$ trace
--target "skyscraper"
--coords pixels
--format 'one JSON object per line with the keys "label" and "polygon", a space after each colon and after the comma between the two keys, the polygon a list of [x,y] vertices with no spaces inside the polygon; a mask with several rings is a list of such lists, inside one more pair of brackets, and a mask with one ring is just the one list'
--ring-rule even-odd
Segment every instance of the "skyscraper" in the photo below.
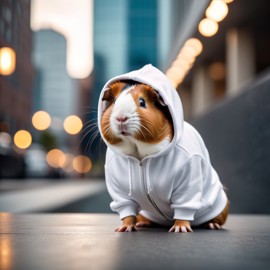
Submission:
{"label": "skyscraper", "polygon": [[158,5],[157,0],[137,0],[135,1],[129,0],[127,8],[127,31],[127,70],[134,70],[140,68],[144,65],[150,63],[156,66],[157,64],[158,45],[157,43],[158,39],[157,36],[158,20],[157,16],[158,10]]}
{"label": "skyscraper", "polygon": [[62,120],[70,114],[75,113],[76,107],[76,82],[71,78],[69,76],[66,69],[66,40],[62,35],[52,30],[47,29],[45,30],[41,30],[34,33],[34,46],[33,59],[38,72],[37,80],[35,84],[35,110],[39,110],[42,109],[48,112],[53,117],[57,117]]}
{"label": "skyscraper", "polygon": [[96,106],[98,95],[100,89],[107,80],[119,74],[135,69],[139,68],[146,64],[151,63],[154,65],[158,65],[158,0],[138,0],[134,1],[130,0],[117,0],[113,1],[107,0],[94,0],[94,53],[95,57],[94,62],[94,84],[92,100],[92,106]]}
{"label": "skyscraper", "polygon": [[[140,68],[144,65],[150,63],[157,66],[158,62],[158,0],[113,0],[94,0],[94,67],[92,75],[93,80],[90,104],[91,108],[97,108],[99,94],[106,81],[115,76],[136,69]],[[93,156],[97,149],[96,145],[100,142],[98,139],[91,143],[91,147],[87,147],[89,139],[94,134],[90,133],[84,138],[83,143]],[[90,121],[97,117],[95,113],[87,115],[85,121]]]}
{"label": "skyscraper", "polygon": [[30,28],[30,1],[17,0],[19,1],[0,1],[0,47],[11,47],[16,53],[16,68],[13,74],[6,76],[0,75],[0,131],[7,131],[13,134],[20,129],[29,129],[31,125],[30,117],[31,118],[32,87],[34,71],[31,59],[32,39],[32,32]]}

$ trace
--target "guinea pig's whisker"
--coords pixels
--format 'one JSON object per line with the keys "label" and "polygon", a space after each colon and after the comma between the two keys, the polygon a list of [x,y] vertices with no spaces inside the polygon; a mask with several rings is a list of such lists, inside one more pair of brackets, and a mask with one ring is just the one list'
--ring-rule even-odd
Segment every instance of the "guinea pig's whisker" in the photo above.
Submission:
{"label": "guinea pig's whisker", "polygon": [[109,126],[108,128],[104,129],[104,131],[103,132],[105,137],[108,136],[111,138],[112,136],[112,132]]}
{"label": "guinea pig's whisker", "polygon": [[89,111],[91,112],[97,112],[98,110],[98,108],[97,107],[85,106],[80,106],[80,108],[85,109],[91,110]]}
{"label": "guinea pig's whisker", "polygon": [[98,113],[96,112],[86,112],[78,114],[82,117],[83,116],[94,114]]}
{"label": "guinea pig's whisker", "polygon": [[87,134],[93,130],[97,129],[98,127],[97,123],[93,123],[93,124],[87,126],[83,129],[84,130],[80,132],[80,136],[82,134],[84,134],[83,137],[85,136],[85,132]]}
{"label": "guinea pig's whisker", "polygon": [[91,127],[95,126],[98,127],[97,120],[98,119],[92,119],[88,121],[83,124],[83,128],[79,133],[79,135],[83,134],[85,131]]}
{"label": "guinea pig's whisker", "polygon": [[[141,124],[141,127],[145,129],[151,136],[152,137],[154,137],[152,133],[145,125]],[[141,133],[143,133],[142,130]]]}
{"label": "guinea pig's whisker", "polygon": [[138,133],[142,135],[145,141],[147,141],[145,134],[144,134],[139,128]]}
{"label": "guinea pig's whisker", "polygon": [[[85,112],[81,112],[79,115],[80,117],[84,117],[86,115],[97,115],[97,108],[93,107],[83,106],[81,106],[82,111],[83,111]],[[84,110],[87,109],[87,111]]]}
{"label": "guinea pig's whisker", "polygon": [[107,126],[110,126],[110,120],[108,119],[109,120],[104,120],[104,124]]}
{"label": "guinea pig's whisker", "polygon": [[104,129],[103,134],[104,132],[104,137],[106,137],[112,139],[113,139],[113,135],[111,131],[110,133],[110,127],[106,127],[108,128]]}
{"label": "guinea pig's whisker", "polygon": [[102,148],[102,143],[103,141],[101,137],[99,138],[98,147],[98,153],[100,158],[102,153],[101,150],[102,152],[102,150],[101,146]]}
{"label": "guinea pig's whisker", "polygon": [[87,131],[86,130],[91,126],[86,127],[83,132],[85,132],[85,133],[78,144],[77,148],[76,146],[76,151],[82,143],[83,141],[89,134],[90,133],[95,129],[97,129],[97,123],[94,124],[96,125],[92,125],[90,129]]}
{"label": "guinea pig's whisker", "polygon": [[135,121],[135,123],[133,122],[129,127],[132,131],[133,134],[141,134],[144,138],[146,140],[145,134],[141,131],[140,126],[141,125],[138,125]]}
{"label": "guinea pig's whisker", "polygon": [[91,131],[97,129],[98,127],[97,123],[94,123],[90,125],[85,129],[85,131],[88,130],[89,131],[90,130]]}
{"label": "guinea pig's whisker", "polygon": [[84,125],[86,125],[92,122],[98,123],[97,122],[97,118],[93,118],[95,119],[91,119],[85,122]]}
{"label": "guinea pig's whisker", "polygon": [[86,150],[89,150],[90,152],[90,150],[92,146],[92,145],[98,136],[99,134],[99,130],[98,130],[94,132],[90,138],[86,146]]}

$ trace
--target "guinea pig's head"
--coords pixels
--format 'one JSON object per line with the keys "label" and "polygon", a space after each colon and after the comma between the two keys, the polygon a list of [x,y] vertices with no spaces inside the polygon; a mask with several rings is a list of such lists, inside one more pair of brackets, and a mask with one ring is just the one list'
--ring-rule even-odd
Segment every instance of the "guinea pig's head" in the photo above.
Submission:
{"label": "guinea pig's head", "polygon": [[171,115],[167,106],[157,91],[147,85],[135,82],[130,82],[121,81],[111,84],[104,94],[101,101],[106,102],[106,108],[102,115],[101,124],[101,131],[106,141],[110,144],[115,145],[127,139],[127,138],[151,144],[156,144],[167,138],[171,141],[173,137],[173,127]]}

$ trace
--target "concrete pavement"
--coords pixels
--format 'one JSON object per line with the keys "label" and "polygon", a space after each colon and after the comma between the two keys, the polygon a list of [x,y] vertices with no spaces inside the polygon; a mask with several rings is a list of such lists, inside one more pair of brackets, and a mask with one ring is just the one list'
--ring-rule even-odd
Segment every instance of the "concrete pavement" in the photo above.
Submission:
{"label": "concrete pavement", "polygon": [[103,180],[96,180],[94,179],[90,180],[78,179],[61,181],[43,180],[37,179],[28,181],[19,180],[15,181],[11,180],[0,181],[0,212],[11,212],[15,213],[26,212],[39,212],[50,211],[57,208],[63,207],[68,204],[75,202],[87,197],[97,194],[106,190],[105,184]]}
{"label": "concrete pavement", "polygon": [[168,233],[168,228],[145,228],[133,233],[118,233],[113,231],[120,223],[118,216],[113,214],[0,214],[0,269],[4,270],[55,269],[60,270],[77,269],[118,270],[149,269],[153,270],[176,269],[191,270],[195,269],[206,270],[216,269],[221,270],[268,270],[270,263],[270,216],[253,215],[230,215],[228,222],[222,231],[214,231],[199,229],[195,229],[193,233],[184,234]]}

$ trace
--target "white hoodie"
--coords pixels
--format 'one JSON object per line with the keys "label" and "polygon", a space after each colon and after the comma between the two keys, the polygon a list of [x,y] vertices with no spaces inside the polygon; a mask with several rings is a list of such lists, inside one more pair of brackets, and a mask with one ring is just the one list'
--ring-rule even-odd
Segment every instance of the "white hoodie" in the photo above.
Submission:
{"label": "white hoodie", "polygon": [[102,100],[103,94],[108,85],[120,80],[131,80],[148,85],[159,92],[164,101],[168,106],[173,119],[174,131],[174,136],[172,142],[159,153],[144,158],[140,161],[133,157],[124,155],[119,152],[108,144],[105,167],[106,183],[109,192],[113,200],[111,204],[111,209],[119,214],[121,219],[132,215],[136,216],[139,212],[147,218],[159,224],[169,226],[173,224],[175,219],[190,221],[192,225],[199,225],[212,219],[222,212],[226,205],[227,199],[222,185],[216,172],[211,165],[208,152],[204,143],[198,132],[189,124],[183,120],[183,111],[181,101],[177,92],[165,75],[160,71],[151,65],[146,65],[141,69],[124,74],[113,78],[106,83],[100,95],[98,110],[98,125],[101,132],[101,118],[104,108],[104,104]]}

